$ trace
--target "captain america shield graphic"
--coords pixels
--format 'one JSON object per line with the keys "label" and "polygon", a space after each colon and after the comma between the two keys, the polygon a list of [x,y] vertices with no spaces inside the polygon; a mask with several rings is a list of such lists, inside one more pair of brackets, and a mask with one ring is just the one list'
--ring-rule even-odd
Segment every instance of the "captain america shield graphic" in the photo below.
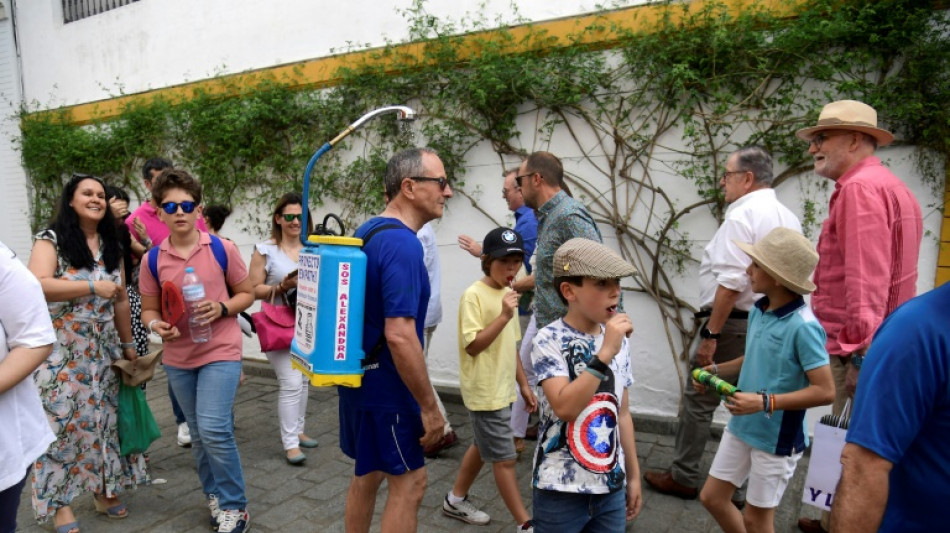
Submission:
{"label": "captain america shield graphic", "polygon": [[617,463],[617,437],[618,403],[615,395],[601,392],[594,395],[589,403],[573,422],[568,423],[567,433],[568,447],[574,459],[586,469],[595,473],[605,473],[611,471]]}

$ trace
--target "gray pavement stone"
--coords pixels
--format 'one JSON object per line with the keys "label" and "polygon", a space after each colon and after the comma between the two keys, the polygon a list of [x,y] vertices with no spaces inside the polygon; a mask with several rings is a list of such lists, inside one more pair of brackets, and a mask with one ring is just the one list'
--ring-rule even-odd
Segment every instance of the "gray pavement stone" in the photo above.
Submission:
{"label": "gray pavement stone", "polygon": [[[340,452],[336,390],[311,388],[306,432],[319,441],[319,448],[304,451],[309,458],[301,468],[286,464],[279,440],[276,410],[277,384],[268,366],[248,364],[248,381],[239,388],[235,409],[238,445],[242,457],[253,532],[342,532],[346,496],[354,463]],[[132,532],[207,533],[209,514],[194,467],[191,451],[176,446],[176,429],[167,396],[167,385],[163,371],[148,386],[147,397],[163,433],[150,450],[150,471],[154,484],[127,491],[122,498],[131,512],[127,520],[111,520],[94,513],[91,495],[83,494],[72,505],[84,533],[128,533]],[[477,533],[514,532],[513,522],[496,490],[490,466],[485,466],[470,490],[471,499],[493,517],[488,526],[471,526],[441,514],[442,499],[454,482],[459,464],[472,438],[468,415],[455,394],[443,396],[453,426],[460,438],[460,444],[426,463],[429,483],[419,514],[419,531],[431,533]],[[625,530],[640,532],[718,532],[719,528],[697,500],[689,501],[656,493],[644,484],[642,513]],[[672,458],[673,437],[666,429],[675,428],[675,423],[661,424],[655,421],[650,425],[665,433],[649,433],[637,427],[637,445],[641,468],[667,469]],[[800,503],[808,456],[802,459],[776,514],[777,532],[793,532],[798,516],[819,516],[817,511]],[[51,523],[39,525],[33,520],[29,485],[25,488],[18,513],[19,531],[26,533],[52,532]],[[525,505],[531,510],[531,443],[517,463],[516,471]],[[384,482],[375,504],[373,531],[379,531],[379,517],[385,505],[387,488]],[[708,468],[719,442],[711,440],[702,464]]]}

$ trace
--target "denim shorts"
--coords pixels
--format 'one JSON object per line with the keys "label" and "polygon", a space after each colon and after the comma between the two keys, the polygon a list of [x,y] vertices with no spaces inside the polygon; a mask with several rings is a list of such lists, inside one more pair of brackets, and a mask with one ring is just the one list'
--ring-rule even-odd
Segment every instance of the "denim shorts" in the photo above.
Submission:
{"label": "denim shorts", "polygon": [[419,441],[425,432],[419,413],[403,413],[379,412],[350,408],[340,401],[340,447],[344,454],[355,460],[355,476],[362,476],[375,471],[380,471],[390,475],[401,475],[424,466],[423,448]]}
{"label": "denim shorts", "polygon": [[482,461],[489,463],[501,462],[516,459],[517,455],[513,440],[514,435],[510,425],[511,417],[511,406],[492,411],[470,411],[470,419],[472,423],[474,443],[480,454]]}
{"label": "denim shorts", "polygon": [[532,508],[534,531],[539,533],[612,533],[624,531],[626,526],[626,489],[604,494],[584,494],[553,491],[534,488]]}

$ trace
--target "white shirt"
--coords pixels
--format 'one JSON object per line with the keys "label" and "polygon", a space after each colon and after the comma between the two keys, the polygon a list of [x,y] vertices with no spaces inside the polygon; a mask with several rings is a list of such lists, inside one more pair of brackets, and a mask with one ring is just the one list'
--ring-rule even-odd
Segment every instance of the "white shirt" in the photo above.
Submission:
{"label": "white shirt", "polygon": [[734,239],[740,242],[755,243],[776,227],[785,227],[801,232],[801,225],[797,217],[777,199],[773,189],[767,188],[751,192],[741,197],[731,204],[727,210],[722,224],[704,250],[699,272],[700,304],[703,309],[712,307],[718,285],[740,293],[735,305],[736,309],[748,311],[761,295],[752,292],[746,271],[752,259],[733,243]]}
{"label": "white shirt", "polygon": [[430,294],[424,326],[426,328],[437,326],[442,321],[441,288],[440,262],[438,252],[436,235],[430,223],[426,223],[416,234],[422,245],[424,253],[424,262],[428,275],[430,286]]}
{"label": "white shirt", "polygon": [[[0,341],[0,362],[6,359],[10,350],[19,347],[37,348],[55,343],[56,339],[44,296],[38,281],[15,256],[9,248],[0,243],[0,303]],[[0,394],[0,420],[3,428],[0,432],[0,491],[10,488],[24,478],[27,469],[48,447],[55,439],[32,377],[28,376],[10,389]]]}

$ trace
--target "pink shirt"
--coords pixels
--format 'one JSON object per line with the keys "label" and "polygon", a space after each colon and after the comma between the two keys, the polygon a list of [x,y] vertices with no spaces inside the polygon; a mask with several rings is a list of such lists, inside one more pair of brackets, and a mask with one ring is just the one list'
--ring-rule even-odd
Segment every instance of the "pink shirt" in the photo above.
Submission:
{"label": "pink shirt", "polygon": [[875,157],[868,157],[858,163],[837,180],[829,205],[829,216],[823,224],[817,250],[820,257],[814,276],[816,287],[811,300],[814,312],[827,333],[826,347],[829,354],[843,356],[868,346],[875,331],[890,312],[916,294],[917,264],[923,229],[921,210],[912,192]]}
{"label": "pink shirt", "polygon": [[[139,217],[145,226],[146,232],[153,246],[160,244],[170,235],[170,230],[164,222],[159,217],[157,210],[152,206],[150,202],[146,202],[142,204],[126,218],[125,222],[132,236],[137,235],[134,228],[134,220]],[[200,230],[206,232],[207,228],[202,217],[198,217],[196,226]]]}
{"label": "pink shirt", "polygon": [[[210,235],[201,231],[199,241],[187,257],[180,256],[166,239],[160,246],[157,267],[160,281],[171,281],[180,288],[187,267],[193,267],[205,287],[206,298],[213,301],[225,301],[229,299],[227,287],[237,285],[248,277],[246,266],[236,246],[230,241],[221,239],[228,257],[227,285],[221,266],[215,258],[210,245]],[[164,343],[163,363],[180,368],[195,368],[217,361],[240,361],[242,354],[242,340],[240,328],[234,315],[217,319],[212,324],[212,337],[210,341],[196,344],[192,342],[186,316],[176,324],[182,336],[174,341]],[[160,284],[154,279],[144,259],[140,271],[139,289],[142,295],[160,296]]]}

